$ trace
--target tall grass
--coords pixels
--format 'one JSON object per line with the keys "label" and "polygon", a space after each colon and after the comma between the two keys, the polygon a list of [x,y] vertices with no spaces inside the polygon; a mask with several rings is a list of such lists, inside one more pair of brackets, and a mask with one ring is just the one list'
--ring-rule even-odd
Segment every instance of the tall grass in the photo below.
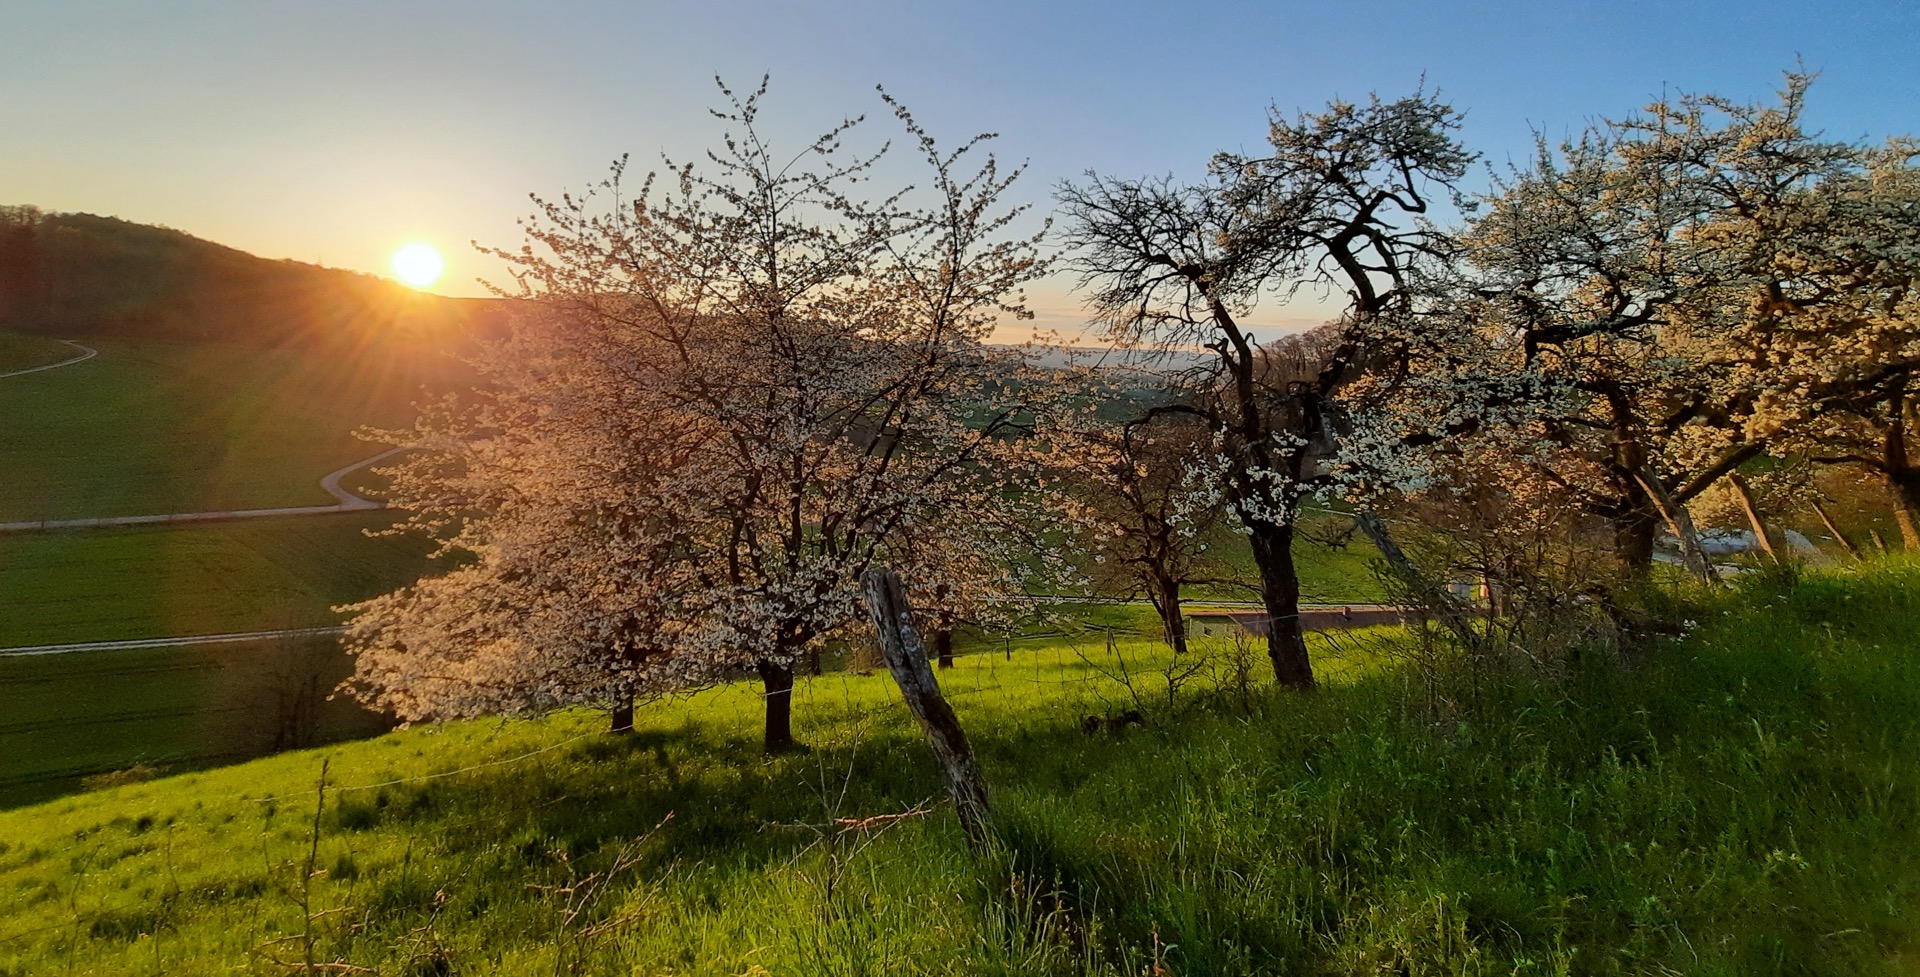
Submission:
{"label": "tall grass", "polygon": [[[631,737],[602,734],[603,717],[580,714],[416,728],[367,742],[119,788],[0,815],[0,974],[264,972],[310,935],[319,960],[389,973],[594,974],[1822,974],[1911,972],[1920,935],[1920,664],[1920,568],[1892,565],[1757,582],[1695,610],[1697,629],[1630,670],[1594,655],[1554,680],[1505,675],[1440,712],[1407,671],[1372,663],[1365,636],[1318,695],[1196,687],[1150,717],[1150,727],[1087,736],[1079,719],[1129,704],[1103,641],[971,656],[941,676],[983,759],[1005,845],[996,857],[972,862],[924,750],[883,676],[827,676],[806,687],[796,713],[810,753],[768,759],[757,752],[754,695],[734,687],[650,707]],[[1136,682],[1157,681],[1151,644],[1119,641]],[[329,784],[315,820],[322,756],[331,758]]]}

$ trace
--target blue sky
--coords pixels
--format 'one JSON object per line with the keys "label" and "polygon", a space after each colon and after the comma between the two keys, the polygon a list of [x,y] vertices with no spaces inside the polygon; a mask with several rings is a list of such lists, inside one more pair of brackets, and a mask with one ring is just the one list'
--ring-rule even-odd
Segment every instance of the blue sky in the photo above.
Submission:
{"label": "blue sky", "polygon": [[[1213,151],[1259,148],[1270,104],[1290,113],[1338,97],[1405,94],[1424,79],[1467,113],[1466,141],[1495,161],[1525,155],[1535,128],[1557,138],[1598,117],[1623,115],[1663,90],[1711,91],[1747,100],[1766,97],[1797,58],[1822,75],[1813,92],[1812,121],[1833,136],[1877,138],[1920,130],[1919,3],[1560,2],[1518,3],[947,3],[383,2],[0,0],[0,200],[161,223],[260,254],[383,273],[393,248],[415,238],[440,244],[451,262],[441,292],[477,295],[473,277],[501,275],[465,242],[515,246],[528,191],[550,196],[594,182],[622,151],[644,168],[662,152],[693,156],[719,131],[705,115],[716,73],[745,88],[772,73],[767,128],[793,145],[849,113],[879,114],[872,86],[882,82],[945,141],[997,130],[1001,156],[1032,163],[1021,194],[1046,209],[1050,185],[1083,172],[1197,175]],[[1057,283],[1035,292],[1047,322],[1072,324],[1075,303]]]}

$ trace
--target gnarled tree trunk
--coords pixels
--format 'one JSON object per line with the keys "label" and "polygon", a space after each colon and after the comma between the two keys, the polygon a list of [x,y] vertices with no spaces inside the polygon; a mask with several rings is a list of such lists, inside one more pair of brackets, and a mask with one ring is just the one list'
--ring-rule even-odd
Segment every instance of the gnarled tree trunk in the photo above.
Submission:
{"label": "gnarled tree trunk", "polygon": [[1154,581],[1151,600],[1162,623],[1165,641],[1177,656],[1187,654],[1188,647],[1179,582],[1166,575],[1161,575]]}
{"label": "gnarled tree trunk", "polygon": [[1261,577],[1263,604],[1268,620],[1268,651],[1278,683],[1289,687],[1308,690],[1316,686],[1305,641],[1299,611],[1299,579],[1291,551],[1295,527],[1258,521],[1248,526],[1248,535]]}
{"label": "gnarled tree trunk", "polygon": [[1906,469],[1898,471],[1888,471],[1885,475],[1886,482],[1894,498],[1896,519],[1901,532],[1904,547],[1910,551],[1920,551],[1920,469]]}
{"label": "gnarled tree trunk", "polygon": [[779,753],[792,749],[795,744],[791,722],[791,705],[794,682],[794,672],[791,666],[763,660],[755,665],[762,681],[765,704],[764,748],[767,753]]}
{"label": "gnarled tree trunk", "polygon": [[1643,583],[1649,579],[1653,562],[1658,518],[1655,513],[1637,507],[1630,512],[1609,517],[1607,521],[1613,532],[1615,554],[1628,578],[1634,582]]}

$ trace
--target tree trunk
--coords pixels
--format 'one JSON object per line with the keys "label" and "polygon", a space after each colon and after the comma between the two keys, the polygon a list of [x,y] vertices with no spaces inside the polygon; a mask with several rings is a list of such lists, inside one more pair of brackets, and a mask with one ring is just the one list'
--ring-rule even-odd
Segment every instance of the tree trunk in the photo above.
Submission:
{"label": "tree trunk", "polygon": [[919,636],[912,623],[912,613],[900,578],[891,570],[878,566],[862,575],[862,589],[890,671],[943,770],[970,848],[977,854],[991,846],[992,831],[986,784],[958,719],[942,695]]}
{"label": "tree trunk", "polygon": [[1674,501],[1657,477],[1647,472],[1635,472],[1635,477],[1658,509],[1679,542],[1684,563],[1690,573],[1703,584],[1717,583],[1717,575],[1701,544],[1690,515],[1684,505]]}
{"label": "tree trunk", "polygon": [[1811,506],[1829,532],[1851,558],[1857,559],[1861,557],[1861,552],[1857,544],[1838,527],[1819,499],[1814,499]]}
{"label": "tree trunk", "polygon": [[1897,523],[1900,529],[1904,548],[1910,551],[1920,552],[1920,468],[1886,472],[1886,481],[1894,497]]}
{"label": "tree trunk", "polygon": [[1283,686],[1311,690],[1315,683],[1299,616],[1299,579],[1291,551],[1294,526],[1257,522],[1247,526],[1255,562],[1260,571],[1263,602],[1268,619],[1268,650],[1277,681]]}
{"label": "tree trunk", "polygon": [[1777,563],[1781,561],[1781,552],[1782,546],[1778,544],[1770,528],[1764,522],[1758,509],[1749,484],[1745,478],[1737,472],[1731,472],[1727,477],[1742,505],[1745,514],[1760,546],[1770,559]]}
{"label": "tree trunk", "polygon": [[1155,581],[1152,600],[1156,611],[1162,622],[1165,641],[1177,657],[1186,655],[1188,646],[1179,582],[1164,576]]}
{"label": "tree trunk", "polygon": [[1613,530],[1615,552],[1628,578],[1634,582],[1645,583],[1650,577],[1655,547],[1657,515],[1642,508],[1637,507],[1626,514],[1608,518]]}
{"label": "tree trunk", "polygon": [[610,711],[611,721],[611,732],[618,734],[631,733],[634,729],[634,706],[631,700],[626,700],[619,703]]}
{"label": "tree trunk", "polygon": [[791,723],[791,701],[794,682],[793,667],[762,660],[756,666],[763,683],[765,704],[764,749],[768,754],[784,752],[795,746]]}
{"label": "tree trunk", "polygon": [[952,590],[949,584],[942,583],[935,586],[934,597],[936,611],[933,617],[933,631],[935,654],[939,667],[945,669],[953,667],[952,633],[954,613],[947,599]]}
{"label": "tree trunk", "polygon": [[1905,390],[1901,387],[1888,401],[1889,422],[1883,434],[1883,458],[1880,468],[1894,497],[1896,508],[1896,518],[1901,531],[1904,548],[1909,551],[1920,551],[1920,469],[1911,464],[1906,438],[1908,401]]}

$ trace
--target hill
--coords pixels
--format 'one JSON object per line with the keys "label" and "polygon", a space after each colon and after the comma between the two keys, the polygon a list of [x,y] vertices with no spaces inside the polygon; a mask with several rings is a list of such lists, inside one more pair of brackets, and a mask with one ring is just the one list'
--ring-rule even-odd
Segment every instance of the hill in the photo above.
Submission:
{"label": "hill", "polygon": [[[410,426],[417,404],[474,385],[471,370],[459,359],[413,343],[370,344],[353,348],[266,347],[230,342],[87,337],[99,355],[82,363],[0,381],[0,522],[147,514],[331,503],[317,482],[323,475],[381,450],[353,435],[363,425],[391,428]],[[0,332],[0,342],[23,334]]]}
{"label": "hill", "polygon": [[292,261],[264,259],[175,230],[87,214],[42,212],[29,206],[0,207],[0,330],[69,338],[92,336],[230,342],[267,346],[346,346],[399,339],[442,339],[497,327],[503,315],[499,301],[431,296],[373,276]]}
{"label": "hill", "polygon": [[1629,669],[1590,658],[1564,674],[1482,673],[1469,694],[1436,700],[1413,671],[1395,667],[1391,633],[1349,642],[1350,661],[1313,697],[1220,687],[1149,711],[1149,728],[1087,736],[1078,719],[1129,701],[1102,662],[1117,646],[1150,679],[1151,644],[1065,645],[971,656],[940,676],[982,757],[1006,851],[971,861],[941,796],[937,771],[884,676],[829,675],[797,690],[800,733],[813,752],[765,759],[756,748],[752,689],[725,687],[643,709],[637,734],[616,738],[591,714],[417,727],[371,740],[109,789],[0,814],[0,974],[281,972],[753,974],[1908,974],[1920,946],[1920,661],[1920,570],[1896,563],[1789,580],[1762,577],[1695,609],[1703,626]]}

